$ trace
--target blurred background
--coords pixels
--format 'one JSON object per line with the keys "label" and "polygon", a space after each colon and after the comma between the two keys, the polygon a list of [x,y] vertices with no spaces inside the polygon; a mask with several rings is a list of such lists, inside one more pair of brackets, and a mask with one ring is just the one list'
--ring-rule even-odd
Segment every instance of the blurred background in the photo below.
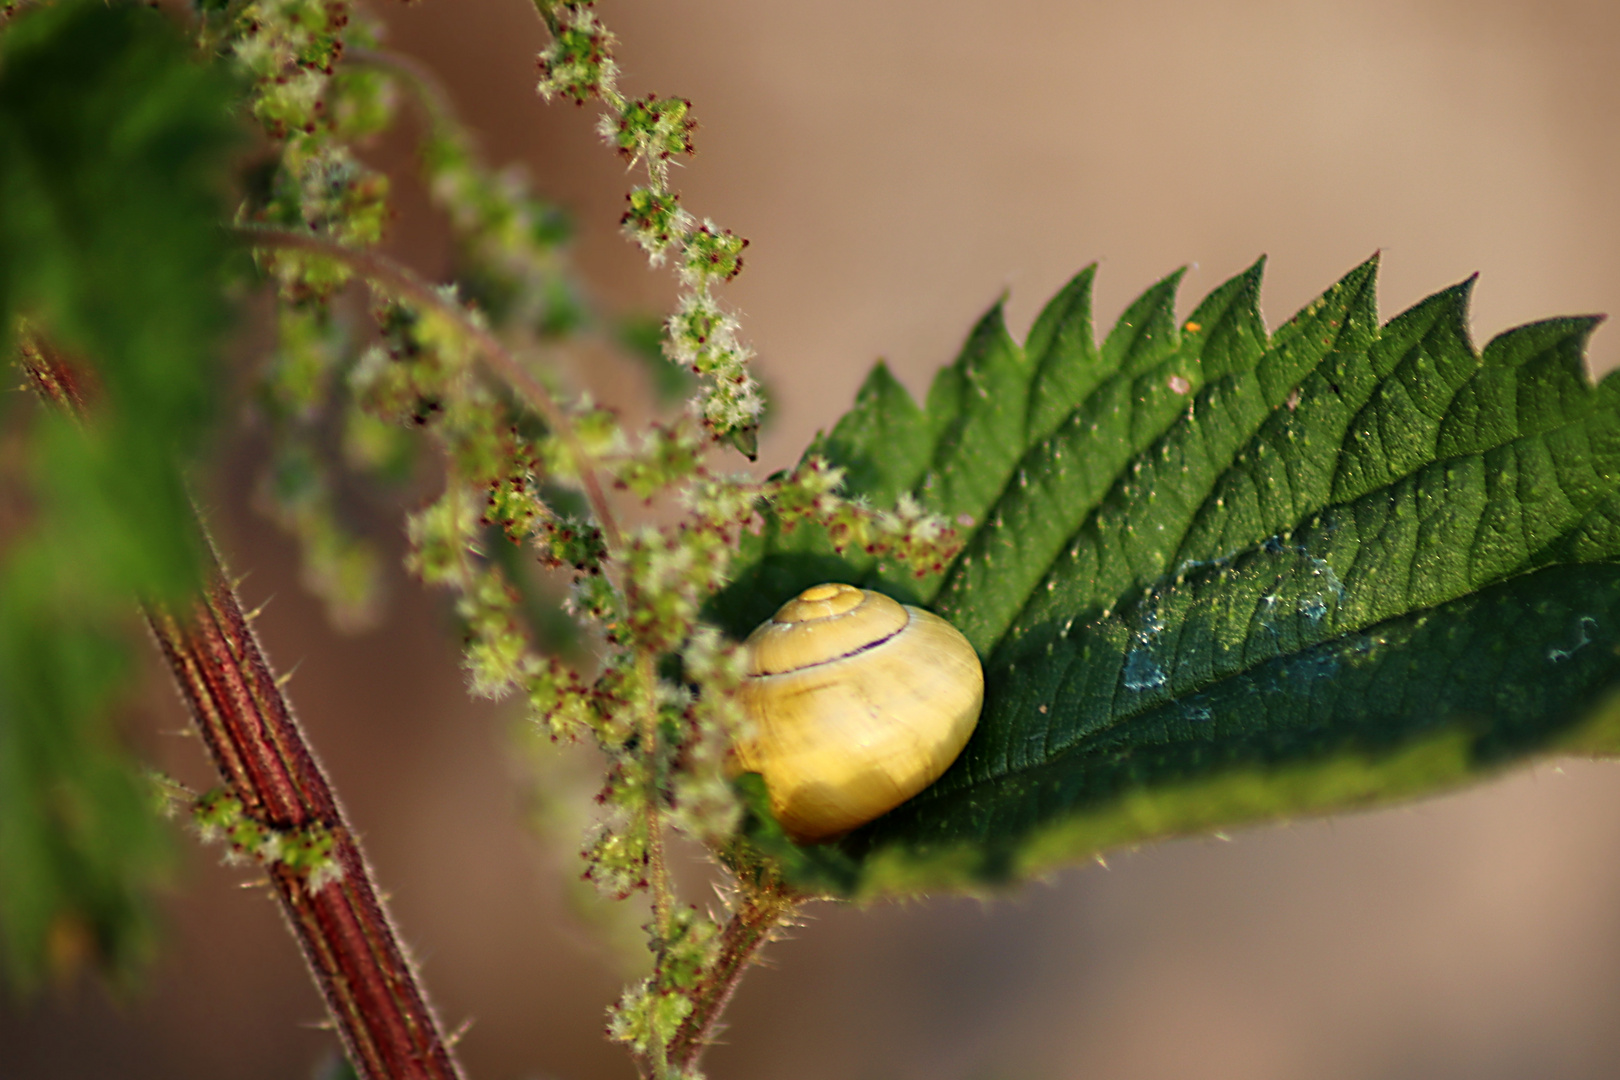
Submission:
{"label": "blurred background", "polygon": [[[878,356],[919,394],[980,313],[1005,290],[1015,335],[1074,270],[1101,259],[1097,312],[1106,325],[1134,294],[1185,262],[1184,307],[1265,252],[1267,320],[1274,326],[1377,248],[1385,316],[1478,270],[1474,323],[1478,341],[1531,318],[1620,309],[1620,7],[1611,0],[1004,0],[1000,4],[602,0],[598,12],[620,36],[625,92],[686,95],[696,104],[699,155],[675,175],[687,207],[751,238],[746,273],[727,289],[775,398],[759,469],[781,468],[843,411]],[[745,981],[706,1068],[713,1078],[856,1078],[1582,1078],[1620,1075],[1620,770],[1566,762],[1409,807],[1126,852],[992,900],[945,899],[860,910],[823,905]],[[250,605],[273,597],[259,627],[344,798],[448,1025],[472,1019],[461,1054],[475,1080],[630,1078],[627,1057],[601,1040],[602,1013],[625,979],[625,963],[569,904],[575,841],[546,844],[522,825],[533,769],[512,740],[513,714],[464,695],[444,603],[393,571],[385,627],[357,637],[336,635],[299,585],[293,548],[249,508],[262,437],[250,428],[226,443],[212,517]],[[252,875],[184,838],[185,865],[165,906],[167,942],[142,991],[120,998],[87,981],[58,988],[30,1006],[0,1000],[0,1073],[9,1078],[303,1079],[335,1044],[291,940]],[[592,132],[596,110],[544,105],[532,93],[541,29],[526,0],[373,1],[395,47],[437,68],[494,162],[521,162],[578,220],[577,265],[604,309],[662,312],[674,286],[616,234],[628,177]],[[157,665],[126,726],[148,757],[202,787],[208,774]],[[393,251],[430,275],[447,266],[447,235],[418,190],[401,186]],[[594,385],[634,412],[649,399],[630,364],[599,368]],[[398,508],[359,507],[357,515],[398,566]],[[410,171],[410,124],[371,154],[398,174]],[[1613,330],[1597,333],[1592,361],[1601,372],[1620,360]]]}

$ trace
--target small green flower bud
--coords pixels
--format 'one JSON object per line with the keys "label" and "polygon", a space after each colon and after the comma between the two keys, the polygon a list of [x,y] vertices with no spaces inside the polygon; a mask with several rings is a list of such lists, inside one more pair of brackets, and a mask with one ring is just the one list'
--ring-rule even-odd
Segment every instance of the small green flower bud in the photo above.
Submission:
{"label": "small green flower bud", "polygon": [[603,115],[598,132],[632,165],[645,158],[655,171],[673,154],[691,155],[695,151],[691,136],[697,125],[690,116],[691,102],[684,99],[670,98],[661,99],[651,95],[643,99],[632,99],[614,114]]}
{"label": "small green flower bud", "polygon": [[750,241],[735,235],[728,229],[722,229],[706,218],[702,225],[686,234],[682,269],[683,277],[691,284],[705,283],[712,280],[729,281],[740,273],[743,265],[742,251]]}
{"label": "small green flower bud", "polygon": [[599,22],[585,4],[564,4],[556,6],[557,21],[550,44],[539,55],[537,65],[540,75],[538,91],[548,101],[555,96],[562,96],[582,106],[586,100],[611,92],[617,69],[611,55],[615,39]]}
{"label": "small green flower bud", "polygon": [[634,189],[625,196],[631,207],[620,218],[621,227],[649,256],[655,264],[661,261],[671,245],[679,241],[685,233],[687,217],[678,204],[678,195],[670,192],[644,187]]}

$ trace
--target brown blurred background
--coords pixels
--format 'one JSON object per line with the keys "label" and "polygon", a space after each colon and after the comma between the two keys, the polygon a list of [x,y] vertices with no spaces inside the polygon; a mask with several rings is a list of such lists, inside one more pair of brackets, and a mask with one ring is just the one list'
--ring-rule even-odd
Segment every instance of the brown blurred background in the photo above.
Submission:
{"label": "brown blurred background", "polygon": [[[1385,315],[1477,270],[1477,338],[1543,315],[1620,310],[1620,8],[1613,0],[1216,0],[775,3],[603,0],[599,13],[621,35],[625,90],[690,96],[700,120],[699,156],[676,175],[686,206],[752,238],[747,273],[728,289],[777,398],[760,468],[780,467],[847,406],[868,365],[880,355],[919,393],[977,315],[1006,288],[1016,334],[1071,272],[1100,258],[1099,315],[1110,320],[1138,290],[1187,261],[1186,303],[1268,252],[1267,317],[1275,326],[1371,251],[1382,248]],[[789,1078],[1578,1078],[1620,1076],[1620,771],[1570,762],[1408,808],[1166,845],[1073,870],[990,903],[958,899],[856,910],[823,906],[745,982],[707,1071],[718,1080]],[[462,1055],[474,1079],[631,1077],[626,1058],[599,1036],[623,969],[563,903],[572,843],[549,850],[519,824],[526,773],[509,739],[511,714],[463,695],[443,604],[394,572],[387,627],[355,639],[334,635],[297,583],[291,547],[246,508],[258,436],[234,440],[215,519],[251,602],[275,596],[260,625],[330,768],[449,1024],[473,1017]],[[237,885],[252,875],[183,840],[185,871],[166,907],[168,943],[144,994],[119,1002],[89,983],[61,989],[30,1008],[0,1003],[0,1076],[175,1080],[304,1078],[331,1045],[316,996],[270,901]],[[531,87],[541,31],[525,0],[429,0],[411,7],[375,0],[395,46],[438,67],[495,161],[519,161],[579,219],[578,264],[606,308],[661,310],[673,289],[615,234],[627,176],[591,133],[595,110],[542,105]],[[149,755],[202,784],[200,748],[169,736],[184,720],[157,672],[130,725]],[[406,189],[394,249],[427,272],[445,266],[444,229]],[[361,515],[397,556],[398,515],[370,508]],[[1594,343],[1594,366],[1613,367],[1618,353],[1608,330]],[[410,152],[403,134],[374,151],[397,167]]]}

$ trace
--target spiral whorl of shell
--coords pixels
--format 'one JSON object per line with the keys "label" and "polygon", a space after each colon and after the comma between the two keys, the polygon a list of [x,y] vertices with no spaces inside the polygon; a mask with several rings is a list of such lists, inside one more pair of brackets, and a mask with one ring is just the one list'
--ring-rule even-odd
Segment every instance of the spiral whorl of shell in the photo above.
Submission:
{"label": "spiral whorl of shell", "polygon": [[940,776],[961,751],[976,724],[983,698],[983,678],[977,655],[963,636],[945,620],[921,609],[900,604],[885,595],[842,584],[822,584],[803,591],[754,632],[745,643],[748,674],[740,693],[753,729],[734,749],[740,771],[761,773],[769,789],[773,814],[795,840],[805,843],[835,837],[881,815],[918,793]]}

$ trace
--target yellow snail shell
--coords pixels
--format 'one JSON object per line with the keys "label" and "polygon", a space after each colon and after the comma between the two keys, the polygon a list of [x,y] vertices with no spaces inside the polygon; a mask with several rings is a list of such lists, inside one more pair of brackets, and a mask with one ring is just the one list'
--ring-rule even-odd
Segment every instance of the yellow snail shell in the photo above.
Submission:
{"label": "yellow snail shell", "polygon": [[812,842],[837,836],[887,812],[931,785],[961,752],[977,722],[983,699],[983,672],[973,647],[948,621],[921,609],[902,605],[884,595],[843,584],[823,584],[805,590],[750,635],[745,644],[747,675],[739,695],[754,730],[733,749],[740,771],[763,774],[775,817],[797,842]]}

